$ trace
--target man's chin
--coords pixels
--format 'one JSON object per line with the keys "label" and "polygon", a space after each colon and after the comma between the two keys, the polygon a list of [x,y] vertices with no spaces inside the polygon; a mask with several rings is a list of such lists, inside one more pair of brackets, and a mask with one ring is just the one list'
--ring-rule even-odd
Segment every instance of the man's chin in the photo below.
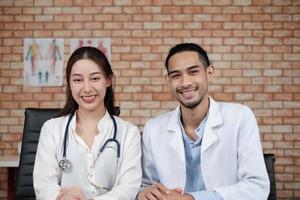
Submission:
{"label": "man's chin", "polygon": [[181,105],[185,107],[185,108],[192,109],[196,108],[200,103],[201,103],[202,99],[201,100],[188,102],[189,101],[183,102],[184,101],[179,101]]}

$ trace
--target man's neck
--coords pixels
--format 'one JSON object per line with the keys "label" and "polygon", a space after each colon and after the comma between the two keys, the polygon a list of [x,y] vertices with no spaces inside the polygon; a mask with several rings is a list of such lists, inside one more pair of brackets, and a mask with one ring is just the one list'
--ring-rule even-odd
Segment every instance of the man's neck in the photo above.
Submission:
{"label": "man's neck", "polygon": [[187,134],[188,135],[192,134],[197,127],[198,127],[201,122],[206,116],[208,112],[209,106],[209,98],[207,97],[205,97],[200,104],[196,107],[192,109],[187,108],[183,106],[181,106],[181,120],[184,128]]}

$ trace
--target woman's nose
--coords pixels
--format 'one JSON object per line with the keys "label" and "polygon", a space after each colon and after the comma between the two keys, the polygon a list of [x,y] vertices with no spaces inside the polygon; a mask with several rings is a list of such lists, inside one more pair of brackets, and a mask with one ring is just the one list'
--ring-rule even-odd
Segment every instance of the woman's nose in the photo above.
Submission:
{"label": "woman's nose", "polygon": [[83,87],[85,88],[83,88],[85,92],[90,92],[91,90],[91,86],[89,81],[85,81]]}

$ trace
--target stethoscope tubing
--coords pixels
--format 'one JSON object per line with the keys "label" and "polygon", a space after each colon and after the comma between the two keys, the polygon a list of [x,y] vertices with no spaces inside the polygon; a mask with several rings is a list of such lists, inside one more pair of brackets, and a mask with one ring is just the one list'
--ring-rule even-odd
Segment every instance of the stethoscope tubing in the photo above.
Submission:
{"label": "stethoscope tubing", "polygon": [[[97,159],[99,156],[104,150],[110,141],[111,142],[115,142],[117,146],[117,158],[120,158],[120,144],[118,140],[116,139],[117,133],[117,126],[116,121],[113,115],[109,113],[110,116],[113,122],[114,129],[114,133],[112,138],[107,139],[103,145],[100,149],[98,154],[97,155]],[[70,161],[66,159],[67,144],[68,136],[68,131],[70,123],[74,115],[74,113],[71,113],[69,118],[64,132],[63,147],[63,157],[60,163],[63,161],[67,162],[70,166],[72,166],[71,165]],[[64,171],[67,169],[62,169],[64,168],[60,166],[60,168]]]}

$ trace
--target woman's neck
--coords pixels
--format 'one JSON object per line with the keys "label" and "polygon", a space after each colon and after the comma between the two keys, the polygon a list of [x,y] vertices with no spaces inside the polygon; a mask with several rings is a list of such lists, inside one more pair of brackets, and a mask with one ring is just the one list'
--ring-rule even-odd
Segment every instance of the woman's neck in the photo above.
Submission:
{"label": "woman's neck", "polygon": [[94,122],[98,123],[101,118],[105,115],[106,111],[105,109],[104,109],[100,111],[95,111],[91,112],[83,110],[80,110],[80,108],[77,112],[77,118],[78,122],[84,123],[87,122]]}
{"label": "woman's neck", "polygon": [[105,114],[106,110],[104,109],[100,112],[101,111],[95,112],[97,111],[91,112],[86,111],[84,110],[80,110],[80,108],[77,112],[76,121],[76,132],[85,142],[89,147],[90,148],[91,148],[94,140],[94,138],[99,132],[97,126],[100,120]]}

